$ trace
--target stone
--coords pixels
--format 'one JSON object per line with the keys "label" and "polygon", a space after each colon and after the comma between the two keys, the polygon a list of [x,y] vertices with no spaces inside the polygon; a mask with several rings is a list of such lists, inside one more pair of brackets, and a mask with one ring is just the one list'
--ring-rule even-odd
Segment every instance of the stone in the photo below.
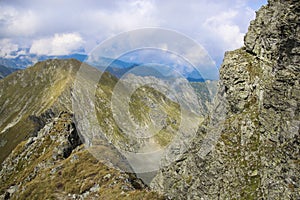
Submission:
{"label": "stone", "polygon": [[11,194],[15,193],[18,189],[18,186],[14,185],[15,186],[12,186],[8,189],[7,190],[8,193]]}
{"label": "stone", "polygon": [[111,174],[108,174],[104,176],[103,179],[107,179],[107,180],[111,178]]}
{"label": "stone", "polygon": [[244,40],[244,47],[227,53],[220,69],[220,79],[216,102],[212,107],[211,116],[205,119],[190,147],[177,161],[159,170],[157,175],[150,184],[151,188],[172,199],[259,199],[263,198],[272,199],[300,199],[299,179],[300,175],[299,167],[300,157],[300,139],[299,126],[300,118],[299,107],[300,97],[299,93],[300,87],[299,83],[300,77],[300,54],[299,50],[300,38],[299,14],[300,6],[300,0],[269,0],[267,5],[262,7],[256,14],[256,19],[252,21]]}

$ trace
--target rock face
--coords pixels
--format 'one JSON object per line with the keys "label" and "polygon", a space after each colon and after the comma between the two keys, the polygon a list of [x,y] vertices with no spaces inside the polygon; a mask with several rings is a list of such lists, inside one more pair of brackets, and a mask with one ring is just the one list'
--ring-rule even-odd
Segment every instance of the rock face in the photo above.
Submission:
{"label": "rock face", "polygon": [[299,111],[300,93],[299,81],[300,77],[300,49],[299,45],[300,39],[300,2],[295,0],[284,1],[280,0],[269,0],[268,5],[262,7],[257,13],[256,19],[252,21],[245,39],[245,46],[240,49],[226,53],[220,72],[220,86],[212,113],[203,123],[199,129],[198,134],[190,148],[178,161],[167,167],[162,168],[151,184],[152,188],[163,193],[172,199],[300,199],[300,135],[299,131],[300,117]]}

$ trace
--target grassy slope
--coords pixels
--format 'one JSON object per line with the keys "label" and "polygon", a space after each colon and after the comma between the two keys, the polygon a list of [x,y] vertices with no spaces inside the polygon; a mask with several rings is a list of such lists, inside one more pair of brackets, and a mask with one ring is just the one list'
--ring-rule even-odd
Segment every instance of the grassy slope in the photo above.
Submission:
{"label": "grassy slope", "polygon": [[[10,153],[17,144],[25,139],[39,129],[39,124],[31,120],[31,116],[40,116],[50,109],[56,114],[62,111],[71,109],[71,102],[70,89],[74,80],[76,71],[80,68],[81,63],[75,60],[52,60],[38,63],[34,66],[24,70],[15,73],[0,81],[0,105],[2,105],[0,109],[0,139],[1,143],[0,148],[0,163]],[[149,109],[149,102],[143,102],[142,98],[148,96],[151,102],[159,106],[159,109],[167,114],[167,124],[162,131],[157,134],[155,139],[160,145],[164,146],[170,141],[173,132],[178,129],[179,124],[170,123],[173,121],[179,122],[179,108],[177,104],[169,100],[162,94],[152,88],[148,87],[146,91],[142,90],[138,90],[131,98],[130,109],[132,116],[137,123],[145,125],[149,124],[149,113],[144,111]],[[96,103],[98,121],[110,139],[121,144],[125,144],[130,141],[117,126],[112,116],[110,105],[110,101],[113,89],[118,79],[107,73],[103,73],[96,95],[99,99]]]}
{"label": "grassy slope", "polygon": [[[180,105],[172,101],[163,94],[151,87],[141,87],[134,92],[130,98],[129,105],[129,110],[130,116],[138,127],[148,126],[154,121],[150,119],[150,110],[151,112],[150,104],[156,105],[161,112],[166,113],[166,123],[162,130],[153,136],[155,140],[160,146],[166,146],[171,140],[173,136],[179,128],[180,116]],[[102,100],[96,102],[97,111],[97,115],[100,126],[104,129],[108,136],[115,144],[119,142],[124,143],[130,143],[134,145],[135,141],[131,141],[135,139],[127,137],[117,125],[113,117],[111,107],[111,98],[113,90],[118,81],[115,77],[106,74],[101,77],[97,91],[97,98]],[[120,106],[123,99],[128,89],[122,85],[124,94],[120,93],[119,96]]]}

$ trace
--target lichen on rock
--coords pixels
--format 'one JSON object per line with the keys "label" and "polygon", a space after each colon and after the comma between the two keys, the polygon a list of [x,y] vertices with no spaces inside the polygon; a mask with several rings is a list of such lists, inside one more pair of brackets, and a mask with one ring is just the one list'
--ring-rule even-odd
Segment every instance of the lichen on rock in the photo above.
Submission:
{"label": "lichen on rock", "polygon": [[[285,1],[277,0],[269,0],[268,5],[264,6],[257,12],[256,19],[252,21],[248,32],[245,37],[245,46],[232,52],[227,52],[220,70],[220,86],[216,103],[222,105],[225,110],[225,116],[213,118],[209,116],[198,130],[198,134],[188,151],[176,162],[167,167],[161,169],[151,184],[151,187],[172,199],[300,199],[300,136],[299,132],[300,116],[299,112],[300,88],[299,84],[300,76],[299,56],[300,28],[299,24],[300,18],[300,2],[292,0]],[[217,138],[212,147],[204,154],[197,153],[206,145],[207,138],[217,134]],[[221,130],[213,129],[211,123],[218,123],[222,125]]]}

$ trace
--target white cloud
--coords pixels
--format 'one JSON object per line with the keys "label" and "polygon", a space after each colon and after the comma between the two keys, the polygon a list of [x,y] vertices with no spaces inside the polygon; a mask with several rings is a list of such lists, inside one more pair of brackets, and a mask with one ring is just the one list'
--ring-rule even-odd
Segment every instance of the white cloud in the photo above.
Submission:
{"label": "white cloud", "polygon": [[12,7],[2,6],[0,8],[0,18],[1,32],[0,30],[1,35],[3,35],[7,37],[18,36],[29,36],[34,34],[38,25],[38,17],[30,10],[18,10]]}
{"label": "white cloud", "polygon": [[75,33],[64,33],[62,34],[56,34],[52,37],[50,38],[46,38],[33,41],[32,45],[30,49],[30,53],[42,55],[66,55],[72,53],[72,52],[77,50],[82,46],[83,42],[83,40],[79,34]]}
{"label": "white cloud", "polygon": [[18,50],[18,46],[17,44],[13,44],[10,39],[4,39],[0,40],[0,57],[10,58],[15,56],[13,54]]}
{"label": "white cloud", "polygon": [[[214,0],[209,1],[201,0],[184,2],[186,1],[167,1],[156,1],[155,7],[156,11],[155,14],[160,23],[159,27],[171,29],[184,33],[202,45],[208,52],[213,59],[217,60],[217,64],[221,63],[225,51],[226,51],[241,47],[243,43],[243,37],[247,30],[250,20],[254,18],[255,14],[254,10],[249,9],[250,1],[244,0],[223,0],[225,1]],[[262,0],[261,5],[264,0]]]}
{"label": "white cloud", "polygon": [[239,12],[235,11],[231,10],[232,11],[227,11],[211,17],[207,19],[204,23],[204,27],[215,37],[220,39],[222,43],[223,51],[228,50],[232,50],[241,47],[243,44],[243,40],[244,34],[245,33],[241,32],[240,28],[234,21]]}
{"label": "white cloud", "polygon": [[[85,41],[83,48],[88,52],[104,40],[121,32],[144,27],[158,27],[172,29],[186,34],[197,41],[205,47],[214,59],[223,57],[224,51],[240,46],[242,39],[242,35],[246,32],[250,20],[254,15],[254,11],[248,8],[255,4],[256,8],[259,4],[264,4],[266,0],[223,0],[225,1],[213,0],[209,1],[203,0],[179,1],[138,0],[130,1],[126,0],[114,1],[99,0],[81,1],[66,0],[62,1],[58,0],[38,1],[34,0],[20,1],[12,1],[4,0],[0,2],[0,38],[9,38],[12,42],[23,46],[32,47],[31,51],[41,53],[60,54],[64,52],[68,52],[72,49],[76,49],[80,40],[74,40],[74,47],[70,43],[70,37],[61,37],[67,33],[77,33],[81,39]],[[67,46],[63,45],[61,39],[66,39]],[[55,50],[53,47],[62,48],[62,50]],[[55,37],[60,38],[55,41]]]}
{"label": "white cloud", "polygon": [[145,0],[127,1],[116,1],[112,3],[105,1],[91,1],[87,3],[83,1],[75,1],[67,0],[63,2],[59,1],[33,1],[28,0],[19,4],[7,1],[0,1],[0,24],[1,28],[0,33],[0,37],[12,35],[15,36],[48,36],[57,33],[74,32],[78,32],[85,36],[93,35],[93,37],[102,36],[101,40],[110,35],[140,27],[158,25],[155,19],[156,18],[153,12],[156,10],[154,2]]}
{"label": "white cloud", "polygon": [[[158,19],[156,17],[155,12],[157,9],[155,4],[151,1],[144,1],[138,0],[136,1],[119,1],[115,6],[114,10],[107,10],[102,7],[96,9],[88,10],[80,14],[82,16],[80,20],[79,18],[77,23],[82,24],[82,28],[81,32],[85,37],[90,38],[94,40],[91,47],[87,47],[87,52],[95,47],[95,39],[97,42],[101,42],[106,39],[122,32],[128,31],[139,28],[158,26],[160,24]],[[88,45],[90,40],[89,38]]]}
{"label": "white cloud", "polygon": [[141,27],[158,25],[159,23],[154,14],[154,13],[157,8],[155,4],[151,1],[141,0],[137,0],[137,1],[127,2],[120,2],[119,7],[123,9],[121,9],[117,12],[114,13],[112,20],[114,23],[118,25],[118,27],[121,31],[125,31],[137,28],[137,27]]}

